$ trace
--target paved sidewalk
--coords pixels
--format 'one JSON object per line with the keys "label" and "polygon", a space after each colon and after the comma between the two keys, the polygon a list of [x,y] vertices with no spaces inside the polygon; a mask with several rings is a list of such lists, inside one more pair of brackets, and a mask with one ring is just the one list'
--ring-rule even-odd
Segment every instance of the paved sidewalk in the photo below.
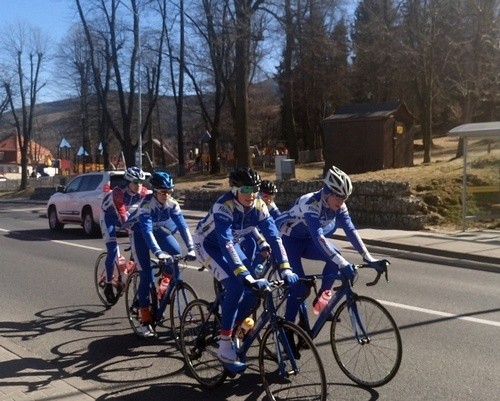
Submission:
{"label": "paved sidewalk", "polygon": [[0,336],[0,401],[89,401],[104,398],[106,394],[78,377],[69,377],[54,366],[4,337]]}
{"label": "paved sidewalk", "polygon": [[[399,230],[384,230],[359,228],[360,234],[370,250],[379,253],[412,259],[446,263],[455,266],[500,272],[500,230],[471,231],[448,233],[414,232]],[[33,401],[54,400],[87,401],[107,398],[104,392],[78,377],[69,377],[54,366],[0,335],[0,401]],[[204,212],[184,210],[185,217],[200,219]],[[349,247],[349,243],[344,243],[345,237],[341,231],[335,237],[342,247]]]}

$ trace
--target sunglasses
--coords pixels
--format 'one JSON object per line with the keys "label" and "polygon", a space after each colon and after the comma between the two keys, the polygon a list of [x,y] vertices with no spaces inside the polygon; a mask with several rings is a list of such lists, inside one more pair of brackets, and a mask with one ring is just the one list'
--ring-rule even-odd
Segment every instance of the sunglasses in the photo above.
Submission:
{"label": "sunglasses", "polygon": [[337,199],[343,200],[343,201],[347,200],[348,196],[344,196],[338,195],[334,193],[332,193],[332,196],[336,198]]}
{"label": "sunglasses", "polygon": [[159,190],[156,190],[157,193],[163,195],[168,195],[172,194],[173,190],[169,189],[163,189]]}
{"label": "sunglasses", "polygon": [[239,192],[246,195],[259,192],[260,188],[259,184],[254,186],[245,186],[239,187]]}
{"label": "sunglasses", "polygon": [[143,184],[144,181],[140,180],[133,180],[132,183],[137,184]]}

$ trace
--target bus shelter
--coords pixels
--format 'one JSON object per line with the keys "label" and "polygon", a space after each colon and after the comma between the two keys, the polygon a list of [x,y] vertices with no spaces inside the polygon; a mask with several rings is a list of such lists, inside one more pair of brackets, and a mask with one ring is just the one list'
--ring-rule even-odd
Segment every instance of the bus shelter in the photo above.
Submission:
{"label": "bus shelter", "polygon": [[[462,189],[462,227],[465,232],[467,219],[491,219],[500,218],[500,121],[493,122],[471,123],[458,126],[448,132],[448,136],[461,138],[463,142],[463,166]],[[474,201],[474,205],[468,208],[468,200]],[[482,178],[476,173],[481,171]]]}

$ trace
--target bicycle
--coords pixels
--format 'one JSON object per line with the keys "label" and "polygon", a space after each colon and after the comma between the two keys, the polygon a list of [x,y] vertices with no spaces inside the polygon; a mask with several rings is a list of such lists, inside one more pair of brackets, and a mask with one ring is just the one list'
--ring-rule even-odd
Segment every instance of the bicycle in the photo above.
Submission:
{"label": "bicycle", "polygon": [[[163,261],[158,262],[158,266],[152,266],[159,269],[154,278],[160,277],[160,281],[166,267],[169,266],[173,273],[171,276],[167,289],[161,298],[158,297],[158,290],[154,280],[150,289],[150,299],[152,323],[153,328],[164,327],[169,327],[177,347],[180,349],[180,337],[179,332],[182,314],[186,305],[191,301],[198,298],[198,296],[194,288],[182,279],[181,275],[180,262],[184,261],[184,267],[188,267],[185,262],[189,260],[187,256],[175,255],[171,264],[167,264]],[[142,337],[139,328],[141,324],[138,295],[137,291],[140,281],[140,276],[139,271],[136,271],[129,276],[125,296],[125,300],[127,316],[132,329],[137,336]],[[165,312],[169,305],[169,319],[165,319]]]}
{"label": "bicycle", "polygon": [[[135,271],[136,268],[132,252],[127,260],[119,251],[118,256],[114,262],[112,282],[116,300],[125,292],[128,276]],[[104,306],[111,307],[117,302],[113,303],[108,302],[104,294],[104,291],[106,283],[106,270],[105,263],[108,253],[106,250],[98,255],[95,265],[94,272],[94,281],[97,294]],[[130,252],[131,248],[129,242],[117,245],[120,246],[125,246],[124,253]]]}
{"label": "bicycle", "polygon": [[[240,361],[245,362],[243,369],[235,371],[228,365],[220,361],[217,356],[220,333],[220,315],[219,310],[225,291],[219,292],[213,302],[200,299],[190,302],[184,311],[181,323],[181,347],[187,367],[196,380],[205,388],[213,389],[221,385],[227,378],[243,372],[246,368],[247,353],[256,339],[260,337],[258,357],[259,369],[267,396],[272,400],[298,399],[303,400],[326,400],[327,390],[325,372],[320,356],[311,339],[304,330],[294,323],[287,321],[276,313],[278,308],[271,293],[284,285],[284,280],[270,282],[271,291],[256,292],[265,305],[265,307],[252,328],[246,335],[237,349],[237,354]],[[296,341],[308,346],[299,352],[293,347]]]}
{"label": "bicycle", "polygon": [[[331,275],[310,275],[300,279],[306,286],[307,291],[299,307],[299,324],[313,340],[317,337],[327,322],[331,320],[330,335],[330,342],[335,359],[343,373],[354,382],[365,387],[376,387],[384,385],[394,378],[400,366],[402,358],[402,343],[399,330],[393,318],[386,308],[373,298],[355,293],[353,289],[354,283],[344,278],[342,273],[334,276],[342,283],[332,289],[336,291],[326,306],[319,314],[312,328],[309,320],[305,300],[309,295],[312,287],[317,298],[316,279],[321,278],[327,278]],[[382,271],[377,271],[377,277],[366,286],[376,286],[383,272],[388,283],[387,265]],[[356,265],[356,269],[371,267],[367,264]],[[301,350],[301,344],[297,344],[298,349]]]}

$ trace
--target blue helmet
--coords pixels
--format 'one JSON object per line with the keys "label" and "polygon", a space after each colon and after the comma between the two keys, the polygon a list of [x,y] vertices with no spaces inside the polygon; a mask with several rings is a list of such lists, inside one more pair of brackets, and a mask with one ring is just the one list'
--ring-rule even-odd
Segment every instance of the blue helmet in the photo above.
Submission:
{"label": "blue helmet", "polygon": [[165,172],[155,172],[150,179],[149,183],[152,188],[156,190],[165,189],[173,189],[174,187],[174,183],[173,179],[170,174],[169,174]]}

